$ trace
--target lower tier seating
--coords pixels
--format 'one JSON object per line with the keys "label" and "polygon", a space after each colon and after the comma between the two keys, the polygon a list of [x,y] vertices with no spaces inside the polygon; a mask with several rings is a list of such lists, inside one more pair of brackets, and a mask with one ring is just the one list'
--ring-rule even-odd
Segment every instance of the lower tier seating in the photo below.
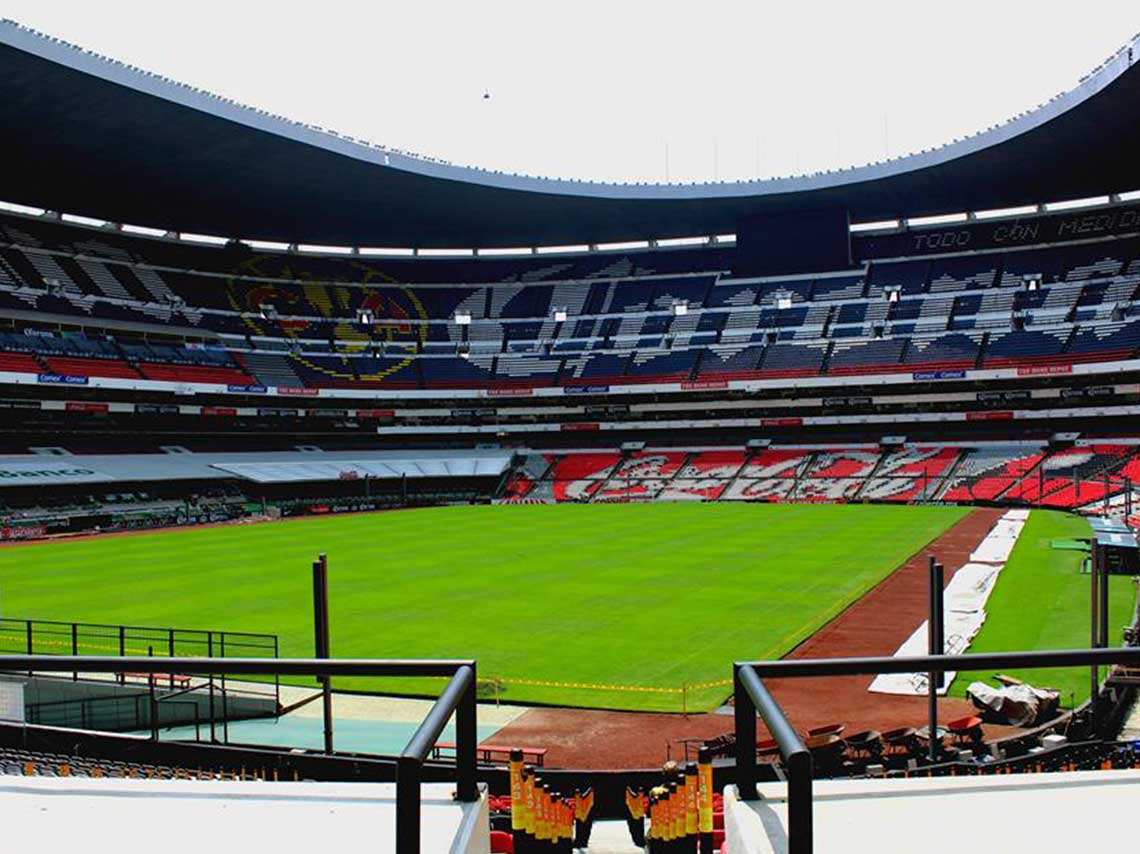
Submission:
{"label": "lower tier seating", "polygon": [[1140,473],[1140,444],[1104,442],[1053,451],[1027,444],[989,444],[974,446],[914,446],[888,451],[861,446],[817,448],[768,448],[754,452],[738,449],[683,451],[644,451],[631,454],[587,452],[528,456],[515,468],[503,498],[508,501],[601,502],[640,501],[765,501],[769,502],[920,501],[1005,501],[1066,508],[1099,507],[1098,503],[1127,491]]}

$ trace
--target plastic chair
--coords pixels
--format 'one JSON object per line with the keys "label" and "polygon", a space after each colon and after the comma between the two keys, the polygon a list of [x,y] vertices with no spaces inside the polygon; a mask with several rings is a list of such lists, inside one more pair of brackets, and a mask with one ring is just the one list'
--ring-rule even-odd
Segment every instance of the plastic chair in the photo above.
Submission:
{"label": "plastic chair", "polygon": [[946,727],[951,741],[958,744],[972,743],[973,744],[980,744],[983,738],[982,719],[977,716],[968,716],[947,722]]}

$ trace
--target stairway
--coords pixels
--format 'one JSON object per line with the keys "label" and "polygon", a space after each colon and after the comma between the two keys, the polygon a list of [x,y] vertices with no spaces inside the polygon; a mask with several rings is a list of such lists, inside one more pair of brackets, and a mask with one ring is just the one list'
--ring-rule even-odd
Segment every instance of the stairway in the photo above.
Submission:
{"label": "stairway", "polygon": [[588,847],[584,850],[590,854],[644,854],[644,849],[637,847],[632,843],[627,825],[624,821],[610,820],[598,820],[593,826]]}
{"label": "stairway", "polygon": [[991,335],[991,332],[985,332],[979,344],[978,352],[975,358],[974,369],[982,369],[984,362]]}
{"label": "stairway", "polygon": [[302,388],[306,385],[290,366],[287,358],[279,354],[250,352],[248,353],[234,354],[239,362],[244,364],[248,372],[256,378],[259,384],[269,387],[281,386],[285,387]]}

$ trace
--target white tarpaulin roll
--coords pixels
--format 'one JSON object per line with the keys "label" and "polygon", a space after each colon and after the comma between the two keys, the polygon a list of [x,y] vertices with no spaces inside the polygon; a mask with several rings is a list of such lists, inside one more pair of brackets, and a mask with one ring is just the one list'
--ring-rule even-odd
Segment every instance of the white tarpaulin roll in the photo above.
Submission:
{"label": "white tarpaulin roll", "polygon": [[[957,570],[944,591],[943,597],[945,618],[944,633],[947,654],[959,654],[965,651],[982,626],[986,618],[985,605],[1028,517],[1028,510],[1010,510],[998,521],[971,556],[971,561]],[[881,674],[874,679],[869,689],[874,692],[907,695],[925,695],[928,690],[926,673],[904,673],[900,674]],[[924,621],[893,655],[898,656],[920,656],[928,653],[928,621]],[[939,693],[943,694],[956,676],[955,672],[947,672]]]}
{"label": "white tarpaulin roll", "polygon": [[970,560],[990,563],[1001,564],[1007,561],[1018,538],[1026,522],[1026,518],[1010,516],[1015,513],[1020,514],[1028,512],[1021,510],[1014,510],[1007,513],[1000,519],[970,556]]}

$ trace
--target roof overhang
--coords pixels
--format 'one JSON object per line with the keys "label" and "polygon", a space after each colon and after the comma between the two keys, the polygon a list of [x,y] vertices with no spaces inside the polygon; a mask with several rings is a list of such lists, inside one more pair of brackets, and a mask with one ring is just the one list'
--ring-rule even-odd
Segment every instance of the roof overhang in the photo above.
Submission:
{"label": "roof overhang", "polygon": [[944,147],[861,167],[790,178],[698,184],[612,184],[537,178],[457,166],[367,144],[259,111],[102,57],[3,20],[0,24],[0,72],[6,85],[0,104],[0,154],[6,167],[3,194],[8,201],[177,231],[289,242],[398,247],[478,247],[589,244],[734,232],[743,218],[779,212],[845,208],[857,222],[1019,206],[1051,199],[1081,198],[1140,188],[1140,93],[1140,37],[1112,57],[1074,89],[1006,123]]}

